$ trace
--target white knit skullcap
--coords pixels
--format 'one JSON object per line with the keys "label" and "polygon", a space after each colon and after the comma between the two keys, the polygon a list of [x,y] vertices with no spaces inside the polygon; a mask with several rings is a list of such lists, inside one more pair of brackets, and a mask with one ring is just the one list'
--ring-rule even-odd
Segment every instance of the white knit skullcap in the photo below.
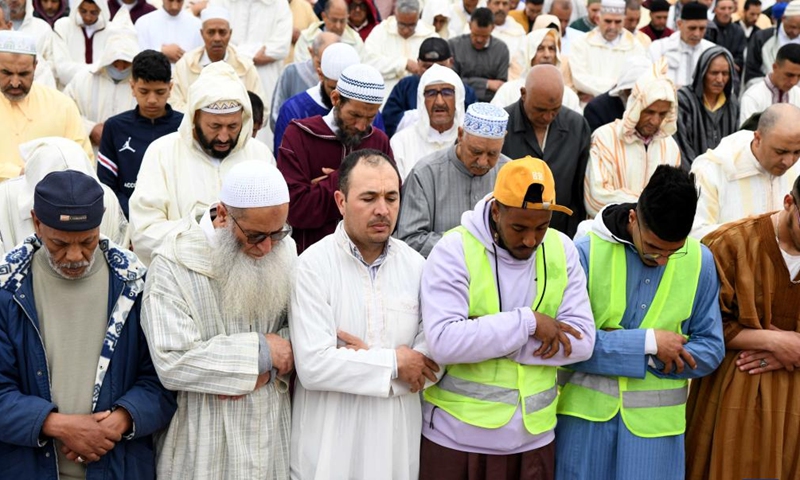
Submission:
{"label": "white knit skullcap", "polygon": [[601,0],[601,13],[607,14],[620,15],[625,15],[626,4],[624,0]]}
{"label": "white knit skullcap", "polygon": [[200,15],[201,23],[204,23],[209,20],[216,19],[220,19],[230,23],[230,16],[229,12],[226,8],[221,6],[211,5],[202,10]]}
{"label": "white knit skullcap", "polygon": [[789,2],[785,9],[783,17],[787,17],[796,16],[800,15],[800,0],[794,0]]}
{"label": "white knit skullcap", "polygon": [[34,37],[17,31],[9,30],[0,31],[0,52],[17,54],[36,55],[36,41]]}
{"label": "white knit skullcap", "polygon": [[360,63],[360,59],[358,53],[352,46],[345,43],[335,43],[328,46],[323,51],[321,59],[321,69],[324,77],[331,80],[338,80],[341,74],[347,67]]}
{"label": "white knit skullcap", "polygon": [[341,96],[366,103],[379,105],[383,103],[385,90],[385,85],[383,77],[377,69],[369,65],[363,64],[356,64],[345,68],[340,75],[336,89]]}
{"label": "white knit skullcap", "polygon": [[276,206],[289,203],[289,194],[287,184],[279,170],[265,161],[253,160],[246,160],[232,167],[223,180],[222,188],[218,198],[225,205],[236,208],[255,208]]}

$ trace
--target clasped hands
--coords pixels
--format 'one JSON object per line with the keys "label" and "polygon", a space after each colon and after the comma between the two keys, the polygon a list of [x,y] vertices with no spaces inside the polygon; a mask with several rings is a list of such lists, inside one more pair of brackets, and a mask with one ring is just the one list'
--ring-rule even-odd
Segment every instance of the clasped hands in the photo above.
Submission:
{"label": "clasped hands", "polygon": [[543,344],[532,354],[535,356],[540,356],[544,359],[548,359],[557,354],[562,345],[564,349],[564,355],[568,357],[572,352],[571,342],[567,334],[568,334],[578,339],[582,339],[582,334],[575,328],[567,323],[561,322],[545,314],[534,311],[536,322],[536,329],[533,336]]}
{"label": "clasped hands", "polygon": [[[409,384],[411,392],[415,393],[420,391],[424,388],[426,379],[436,383],[436,372],[439,372],[440,368],[435,362],[423,354],[404,345],[395,349],[396,354],[397,370],[397,378]],[[339,347],[354,350],[369,350],[368,345],[361,339],[342,330],[337,330],[337,337],[346,344]]]}
{"label": "clasped hands", "polygon": [[[292,346],[290,341],[285,339],[274,333],[270,333],[264,335],[269,346],[273,367],[279,376],[287,375],[294,370],[294,362]],[[267,384],[270,379],[270,370],[257,376],[257,380],[253,392]],[[244,395],[219,395],[220,400],[238,400],[244,397]]]}
{"label": "clasped hands", "polygon": [[124,434],[132,428],[132,420],[129,413],[123,408],[118,408],[113,411],[105,411],[92,414],[61,414],[56,412],[50,413],[43,423],[42,432],[45,436],[57,439],[63,443],[61,450],[69,460],[79,463],[88,463],[95,462],[115,447],[116,443],[122,440]]}

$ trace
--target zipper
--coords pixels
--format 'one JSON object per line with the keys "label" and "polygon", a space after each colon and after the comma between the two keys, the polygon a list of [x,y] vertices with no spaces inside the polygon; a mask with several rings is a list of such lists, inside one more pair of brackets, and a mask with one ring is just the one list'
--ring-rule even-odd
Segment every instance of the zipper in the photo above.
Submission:
{"label": "zipper", "polygon": [[[50,372],[48,359],[47,358],[45,345],[39,329],[28,312],[16,296],[14,295],[14,300],[24,313],[36,332],[43,350],[45,353],[45,362],[47,374],[48,386],[52,391],[52,386],[50,382],[51,377]],[[58,472],[58,455],[55,446],[55,439],[50,439],[52,453],[54,456],[54,460],[56,464],[56,472]]]}

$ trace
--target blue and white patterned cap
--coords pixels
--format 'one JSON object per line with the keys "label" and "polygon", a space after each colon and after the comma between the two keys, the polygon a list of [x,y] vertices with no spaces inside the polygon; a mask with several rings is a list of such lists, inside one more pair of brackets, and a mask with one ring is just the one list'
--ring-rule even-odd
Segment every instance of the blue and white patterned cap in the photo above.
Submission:
{"label": "blue and white patterned cap", "polygon": [[36,41],[34,37],[17,31],[9,30],[0,31],[0,52],[18,54],[36,55]]}
{"label": "blue and white patterned cap", "polygon": [[382,104],[384,99],[385,85],[383,77],[379,71],[370,65],[362,64],[356,64],[345,68],[341,73],[338,80],[336,89],[340,95],[349,99],[371,104]]}
{"label": "blue and white patterned cap", "polygon": [[509,115],[505,110],[498,106],[487,103],[474,103],[468,107],[463,124],[463,129],[465,133],[479,137],[495,139],[502,139],[505,137]]}

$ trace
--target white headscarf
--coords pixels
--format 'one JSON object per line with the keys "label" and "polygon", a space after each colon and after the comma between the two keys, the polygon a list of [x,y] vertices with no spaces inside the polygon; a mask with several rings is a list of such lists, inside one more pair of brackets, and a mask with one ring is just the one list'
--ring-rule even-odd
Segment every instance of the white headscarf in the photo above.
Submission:
{"label": "white headscarf", "polygon": [[440,137],[443,143],[450,143],[456,141],[458,128],[463,122],[465,110],[465,89],[462,81],[458,74],[450,68],[434,64],[421,77],[417,92],[417,110],[419,113],[419,118],[416,127],[423,138],[428,138],[431,129],[430,124],[430,118],[425,105],[424,91],[427,86],[437,84],[452,84],[455,88],[455,110],[454,124],[452,128],[442,133]]}
{"label": "white headscarf", "polygon": [[430,25],[433,25],[435,17],[439,15],[446,17],[448,19],[445,23],[441,30],[436,32],[443,38],[446,39],[449,37],[449,21],[452,16],[451,4],[446,0],[427,0],[422,11],[421,20]]}
{"label": "white headscarf", "polygon": [[110,23],[108,28],[109,36],[106,41],[101,57],[95,61],[91,68],[92,72],[95,73],[117,60],[132,62],[134,58],[140,51],[137,32],[131,19],[127,9],[121,8]]}

